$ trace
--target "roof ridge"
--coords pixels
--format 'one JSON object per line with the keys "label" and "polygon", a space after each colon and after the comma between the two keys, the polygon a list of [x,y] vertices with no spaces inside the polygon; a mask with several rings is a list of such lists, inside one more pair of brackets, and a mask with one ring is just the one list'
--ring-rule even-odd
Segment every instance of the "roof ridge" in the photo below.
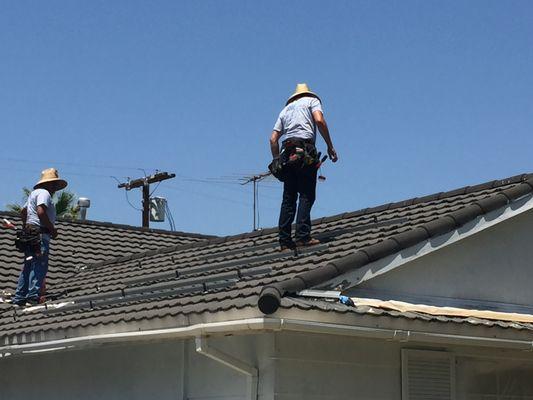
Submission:
{"label": "roof ridge", "polygon": [[446,214],[439,218],[417,226],[407,231],[393,235],[375,244],[360,248],[351,254],[309,271],[301,273],[287,280],[266,286],[262,290],[258,302],[259,309],[266,314],[271,314],[279,308],[282,297],[289,293],[294,293],[314,286],[375,261],[398,252],[430,238],[447,233],[482,215],[502,207],[523,196],[533,193],[533,175],[520,175],[519,184],[479,200],[474,201],[464,207]]}
{"label": "roof ridge", "polygon": [[[318,218],[312,221],[313,224],[334,221],[338,219],[347,218],[393,209],[435,200],[439,200],[453,196],[472,193],[476,191],[485,190],[520,182],[533,177],[533,173],[517,175],[499,180],[495,180],[472,186],[466,186],[461,188],[426,196],[413,198],[401,201],[363,209],[356,211],[338,214],[333,216]],[[96,268],[107,265],[113,264],[117,262],[134,261],[145,257],[198,247],[206,247],[212,245],[220,244],[233,240],[253,238],[258,238],[278,231],[278,227],[272,227],[255,231],[223,236],[215,236],[202,241],[190,243],[167,246],[156,249],[131,254],[127,256],[116,257],[86,265],[92,268]]]}
{"label": "roof ridge", "polygon": [[[311,221],[314,224],[333,221],[344,218],[349,218],[393,209],[451,197],[459,195],[469,194],[478,191],[491,189],[511,184],[525,181],[533,177],[533,173],[525,173],[498,180],[488,181],[483,183],[471,186],[465,186],[460,188],[428,195],[366,208],[325,217],[320,217]],[[205,238],[206,240],[189,244],[179,245],[164,247],[160,249],[162,253],[174,250],[178,247],[186,246],[199,247],[222,243],[232,240],[257,237],[277,232],[278,228],[274,227],[266,228],[255,231],[223,236],[207,235],[203,234],[175,231],[169,231],[100,221],[88,220],[82,221],[59,218],[58,221],[91,225],[106,226],[149,232],[171,234],[182,236]],[[7,215],[18,216],[18,214],[13,212],[0,210],[0,215]],[[144,255],[153,255],[153,250],[149,251],[136,253],[135,254],[141,257]],[[104,261],[90,265],[93,266],[98,265]]]}
{"label": "roof ridge", "polygon": [[[58,217],[57,222],[66,222],[71,224],[86,225],[109,227],[120,229],[124,229],[132,231],[136,231],[166,234],[171,235],[205,239],[211,239],[219,237],[217,236],[191,232],[175,231],[170,231],[161,229],[147,228],[135,226],[104,221],[88,220],[80,220]],[[10,211],[4,211],[0,210],[0,216],[6,216],[19,217],[18,213]]]}
{"label": "roof ridge", "polygon": [[349,217],[352,217],[376,212],[380,212],[397,208],[443,199],[459,195],[470,194],[479,191],[497,188],[503,186],[527,180],[533,176],[533,173],[525,173],[498,180],[494,180],[485,182],[471,186],[465,186],[460,188],[419,197],[415,197],[399,201],[367,208],[360,209],[355,211],[342,213],[327,217],[320,218],[312,221],[313,222],[327,222]]}

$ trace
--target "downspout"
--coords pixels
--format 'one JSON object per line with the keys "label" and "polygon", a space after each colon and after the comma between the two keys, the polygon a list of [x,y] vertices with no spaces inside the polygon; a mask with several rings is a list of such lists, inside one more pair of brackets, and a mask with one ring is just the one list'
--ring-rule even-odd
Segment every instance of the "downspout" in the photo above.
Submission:
{"label": "downspout", "polygon": [[258,369],[240,360],[221,351],[209,346],[207,338],[203,336],[198,336],[195,340],[197,353],[201,354],[218,362],[246,376],[247,382],[247,398],[251,400],[257,400],[258,384]]}

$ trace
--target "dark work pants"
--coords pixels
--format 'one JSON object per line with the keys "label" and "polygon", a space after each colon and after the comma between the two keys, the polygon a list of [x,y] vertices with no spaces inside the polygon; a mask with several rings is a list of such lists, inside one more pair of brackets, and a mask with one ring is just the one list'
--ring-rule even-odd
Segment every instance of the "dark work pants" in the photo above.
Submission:
{"label": "dark work pants", "polygon": [[[279,221],[279,241],[281,246],[291,246],[293,242],[291,236],[291,225],[296,214],[296,224],[295,241],[306,241],[310,239],[311,227],[311,219],[310,215],[311,209],[315,200],[316,187],[317,169],[313,166],[301,168],[295,167],[286,171],[281,209]],[[297,206],[298,195],[299,196],[298,207]]]}

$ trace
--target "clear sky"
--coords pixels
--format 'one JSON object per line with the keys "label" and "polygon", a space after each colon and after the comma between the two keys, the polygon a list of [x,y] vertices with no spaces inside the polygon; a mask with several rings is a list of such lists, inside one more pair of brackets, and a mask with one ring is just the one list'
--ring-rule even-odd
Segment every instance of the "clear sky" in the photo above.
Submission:
{"label": "clear sky", "polygon": [[[21,187],[34,185],[42,168],[55,165],[77,195],[91,197],[90,219],[140,225],[140,213],[129,206],[113,178],[139,177],[156,169],[177,173],[177,178],[161,184],[154,193],[167,198],[179,230],[218,234],[245,232],[252,228],[252,190],[237,183],[239,176],[265,171],[270,158],[268,139],[278,113],[298,82],[306,82],[320,95],[340,162],[323,166],[326,183],[320,183],[313,217],[330,215],[533,171],[533,2],[529,1],[221,1],[3,1],[0,6],[0,174],[1,178],[0,208],[21,198]],[[259,185],[260,226],[276,226],[281,192],[276,180]],[[134,205],[141,205],[138,189],[128,196]],[[167,222],[152,227],[168,228]]]}

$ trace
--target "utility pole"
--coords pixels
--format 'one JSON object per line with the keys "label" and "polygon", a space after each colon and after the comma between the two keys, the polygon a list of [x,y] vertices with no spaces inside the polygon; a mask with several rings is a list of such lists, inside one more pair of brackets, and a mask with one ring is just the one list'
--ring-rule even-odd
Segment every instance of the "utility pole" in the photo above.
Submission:
{"label": "utility pole", "polygon": [[164,180],[170,179],[175,177],[175,174],[166,172],[156,172],[154,175],[147,176],[119,184],[117,188],[123,188],[128,191],[137,188],[142,187],[142,194],[143,198],[142,203],[143,206],[142,211],[142,227],[149,228],[149,216],[150,212],[149,208],[150,204],[150,184],[160,182]]}

